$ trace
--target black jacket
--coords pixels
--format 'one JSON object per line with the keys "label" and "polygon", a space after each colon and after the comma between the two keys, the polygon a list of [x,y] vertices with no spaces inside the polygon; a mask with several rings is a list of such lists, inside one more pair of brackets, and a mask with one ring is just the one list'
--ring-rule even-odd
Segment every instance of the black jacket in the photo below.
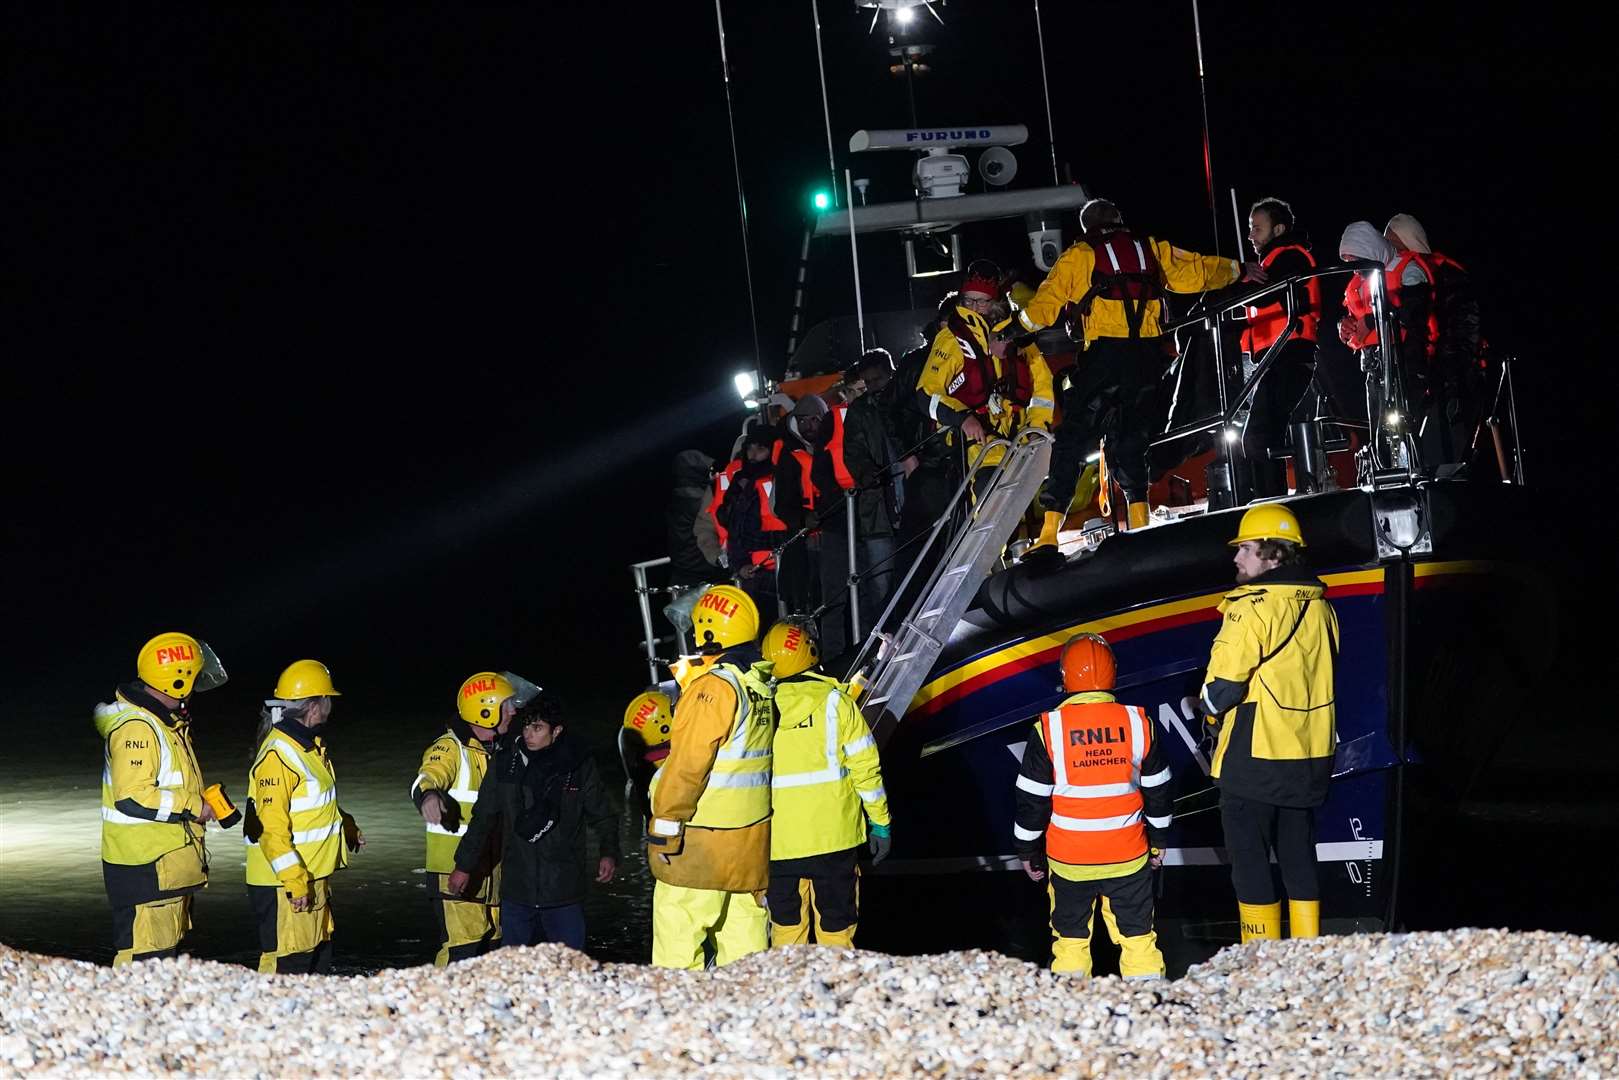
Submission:
{"label": "black jacket", "polygon": [[584,829],[587,825],[598,842],[601,854],[619,859],[618,822],[596,766],[590,758],[576,753],[565,735],[552,749],[541,753],[561,754],[547,792],[555,797],[556,818],[536,841],[519,831],[519,824],[530,825],[537,802],[527,779],[529,753],[518,738],[515,745],[498,750],[493,767],[485,774],[468,828],[456,851],[456,867],[471,871],[478,865],[480,854],[496,829],[503,838],[504,852],[501,867],[501,900],[550,908],[582,901],[586,888]]}
{"label": "black jacket", "polygon": [[666,513],[666,542],[671,561],[670,584],[689,585],[724,581],[729,576],[725,570],[707,561],[693,536],[693,525],[699,513],[704,512],[711,497],[710,468],[714,460],[700,450],[685,450],[676,455],[673,466],[674,485]]}
{"label": "black jacket", "polygon": [[[844,462],[860,491],[856,497],[857,535],[863,539],[893,536],[894,500],[891,457],[895,450],[891,449],[879,403],[869,394],[864,394],[849,405],[844,421]],[[847,519],[842,497],[836,495],[828,502],[833,512],[824,519],[823,528],[842,536],[845,532]],[[822,450],[817,456],[816,483],[823,491],[827,489],[820,479],[821,466],[824,458],[827,474],[832,472],[829,450]]]}

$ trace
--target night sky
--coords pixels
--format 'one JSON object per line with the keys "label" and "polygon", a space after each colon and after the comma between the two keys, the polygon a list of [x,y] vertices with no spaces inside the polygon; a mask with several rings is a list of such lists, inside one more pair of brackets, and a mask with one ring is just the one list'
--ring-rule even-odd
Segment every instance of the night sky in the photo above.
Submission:
{"label": "night sky", "polygon": [[[482,667],[513,668],[570,694],[610,724],[643,678],[627,563],[660,555],[669,457],[688,444],[722,456],[740,420],[729,377],[754,359],[713,6],[670,4],[208,8],[35,5],[13,10],[7,71],[7,609],[6,713],[45,708],[78,718],[132,673],[135,649],[154,632],[182,628],[214,643],[247,700],[264,694],[283,664],[307,655],[328,661],[353,702],[443,712],[461,678]],[[1487,334],[1522,361],[1533,477],[1555,498],[1585,482],[1562,438],[1592,417],[1609,362],[1595,347],[1613,213],[1593,159],[1609,155],[1614,75],[1589,27],[1542,24],[1536,7],[1484,21],[1484,6],[1419,5],[1375,21],[1366,5],[1202,3],[1221,251],[1234,249],[1228,189],[1287,197],[1328,254],[1348,220],[1416,213],[1436,245],[1469,263],[1487,300]],[[1045,4],[1058,159],[1089,189],[1115,198],[1132,221],[1187,247],[1212,250],[1190,4]],[[826,183],[826,147],[808,4],[726,4],[764,370],[780,373],[807,196]],[[1026,123],[1018,186],[1050,181],[1030,5],[950,3],[917,102],[923,124]],[[908,123],[904,84],[887,73],[887,24],[832,0],[822,5],[839,169],[852,130]],[[899,248],[872,240],[864,258],[869,307],[894,306]],[[847,267],[823,258],[810,290],[813,315],[841,314],[850,306]],[[903,198],[908,160],[855,161],[877,198]]]}

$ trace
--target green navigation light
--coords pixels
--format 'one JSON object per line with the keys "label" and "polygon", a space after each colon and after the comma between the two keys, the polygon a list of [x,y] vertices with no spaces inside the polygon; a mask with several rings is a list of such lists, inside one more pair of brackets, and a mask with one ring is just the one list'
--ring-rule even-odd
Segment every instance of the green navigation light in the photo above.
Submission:
{"label": "green navigation light", "polygon": [[831,198],[829,193],[825,191],[818,191],[813,195],[812,202],[816,211],[824,211],[830,208],[831,204]]}

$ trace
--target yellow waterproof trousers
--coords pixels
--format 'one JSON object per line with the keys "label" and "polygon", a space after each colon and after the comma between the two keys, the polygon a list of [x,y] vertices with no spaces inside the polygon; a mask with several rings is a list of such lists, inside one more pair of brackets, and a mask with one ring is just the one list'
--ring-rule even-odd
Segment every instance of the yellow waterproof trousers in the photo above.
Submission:
{"label": "yellow waterproof trousers", "polygon": [[[439,928],[441,945],[434,959],[434,965],[438,967],[483,954],[500,946],[500,909],[498,904],[486,904],[475,901],[435,899],[434,904]],[[450,875],[438,874],[441,895]]]}
{"label": "yellow waterproof trousers", "polygon": [[653,965],[661,967],[702,971],[707,965],[707,953],[711,949],[715,966],[723,966],[751,953],[765,950],[769,943],[769,918],[761,895],[687,888],[657,881],[653,898]]}
{"label": "yellow waterproof trousers", "polygon": [[192,927],[191,913],[192,895],[162,899],[114,910],[116,944],[120,946],[114,955],[113,967],[121,967],[140,959],[178,955],[178,946],[185,933]]}
{"label": "yellow waterproof trousers", "polygon": [[[313,901],[309,909],[301,912],[293,909],[287,889],[277,886],[250,886],[250,896],[258,918],[261,952],[258,970],[265,974],[294,971],[300,973],[324,971],[330,964],[330,943],[335,925],[332,907],[329,879],[323,878],[311,882],[310,893]],[[267,902],[273,892],[273,907]]]}

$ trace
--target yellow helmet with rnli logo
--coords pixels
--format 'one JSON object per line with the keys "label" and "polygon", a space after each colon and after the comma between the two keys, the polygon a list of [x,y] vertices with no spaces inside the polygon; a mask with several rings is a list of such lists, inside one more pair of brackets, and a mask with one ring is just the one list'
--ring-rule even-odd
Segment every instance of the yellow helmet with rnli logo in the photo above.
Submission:
{"label": "yellow helmet with rnli logo", "polygon": [[697,602],[692,615],[695,636],[700,649],[729,648],[754,641],[759,632],[759,614],[753,599],[741,589],[733,585],[723,584],[710,587]]}
{"label": "yellow helmet with rnli logo", "polygon": [[281,674],[273,691],[273,698],[285,701],[291,701],[324,696],[342,696],[335,687],[328,668],[323,663],[313,660],[299,660],[288,666]]}
{"label": "yellow helmet with rnli logo", "polygon": [[185,700],[193,691],[203,692],[223,685],[228,679],[217,658],[205,642],[180,632],[158,634],[142,646],[137,656],[137,676],[141,682],[162,694]]}
{"label": "yellow helmet with rnli logo", "polygon": [[774,662],[774,676],[779,679],[789,677],[811,669],[819,662],[820,657],[818,645],[809,630],[795,622],[781,621],[773,625],[766,634],[762,644],[764,659]]}
{"label": "yellow helmet with rnli logo", "polygon": [[484,671],[471,676],[462,683],[457,696],[457,704],[460,717],[469,724],[484,727],[495,727],[499,725],[502,703],[516,695],[516,690],[511,682],[499,673]]}
{"label": "yellow helmet with rnli logo", "polygon": [[668,696],[658,691],[648,691],[640,694],[630,702],[624,714],[623,727],[639,734],[647,747],[654,747],[667,743],[671,736],[673,706]]}
{"label": "yellow helmet with rnli logo", "polygon": [[1285,506],[1274,504],[1253,506],[1242,516],[1237,536],[1229,542],[1229,546],[1237,546],[1247,541],[1269,540],[1290,542],[1301,548],[1306,547],[1297,517]]}

